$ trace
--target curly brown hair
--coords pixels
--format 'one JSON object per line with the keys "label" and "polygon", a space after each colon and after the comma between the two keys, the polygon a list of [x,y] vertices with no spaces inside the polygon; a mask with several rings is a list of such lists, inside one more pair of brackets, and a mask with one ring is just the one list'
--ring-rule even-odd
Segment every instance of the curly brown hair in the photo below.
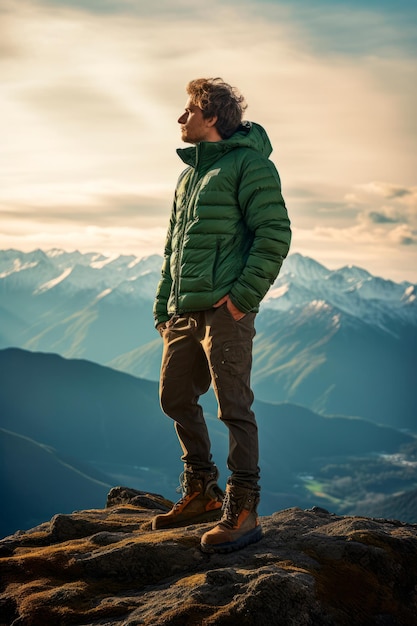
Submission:
{"label": "curly brown hair", "polygon": [[227,139],[236,131],[242,120],[243,113],[246,109],[247,105],[243,97],[238,90],[222,80],[218,77],[216,78],[201,78],[190,81],[187,86],[187,92],[190,97],[193,104],[197,106],[202,110],[204,118],[216,116],[218,118],[215,126],[218,132],[223,139]]}

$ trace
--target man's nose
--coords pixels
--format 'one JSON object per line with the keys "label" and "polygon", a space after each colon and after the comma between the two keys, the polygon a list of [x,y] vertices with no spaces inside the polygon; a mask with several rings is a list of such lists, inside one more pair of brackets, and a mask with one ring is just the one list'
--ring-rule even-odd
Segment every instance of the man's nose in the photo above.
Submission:
{"label": "man's nose", "polygon": [[187,115],[185,111],[177,120],[179,124],[181,124],[185,123],[187,119]]}

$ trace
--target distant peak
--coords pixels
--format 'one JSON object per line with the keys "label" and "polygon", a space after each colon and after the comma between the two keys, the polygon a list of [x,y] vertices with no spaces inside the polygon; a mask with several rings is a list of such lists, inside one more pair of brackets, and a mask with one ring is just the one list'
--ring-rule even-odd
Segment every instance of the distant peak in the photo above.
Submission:
{"label": "distant peak", "polygon": [[61,256],[65,254],[64,250],[56,248],[54,248],[49,250],[48,250],[44,253],[50,258],[55,258]]}

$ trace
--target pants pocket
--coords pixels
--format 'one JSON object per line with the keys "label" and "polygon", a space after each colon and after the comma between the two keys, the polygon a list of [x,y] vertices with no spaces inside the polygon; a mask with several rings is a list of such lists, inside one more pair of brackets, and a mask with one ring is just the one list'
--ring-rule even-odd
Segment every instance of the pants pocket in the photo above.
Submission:
{"label": "pants pocket", "polygon": [[248,371],[248,366],[250,369],[251,359],[251,346],[246,342],[231,341],[223,343],[223,355],[222,366],[231,374],[238,377]]}

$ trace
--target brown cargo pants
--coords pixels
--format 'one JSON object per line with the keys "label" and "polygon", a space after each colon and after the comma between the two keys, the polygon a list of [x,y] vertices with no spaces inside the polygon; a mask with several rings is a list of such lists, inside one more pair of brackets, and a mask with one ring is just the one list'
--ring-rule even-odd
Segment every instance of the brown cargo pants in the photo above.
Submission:
{"label": "brown cargo pants", "polygon": [[239,321],[235,321],[224,304],[218,308],[173,317],[162,334],[164,342],[160,383],[160,401],[163,412],[173,419],[183,453],[182,459],[186,465],[196,470],[209,470],[213,468],[210,440],[202,408],[198,402],[201,395],[207,392],[212,382],[218,405],[218,416],[229,428],[229,452],[227,462],[234,483],[255,484],[259,479],[259,466],[258,432],[255,416],[251,408],[253,397],[250,382],[255,313],[249,313]]}

